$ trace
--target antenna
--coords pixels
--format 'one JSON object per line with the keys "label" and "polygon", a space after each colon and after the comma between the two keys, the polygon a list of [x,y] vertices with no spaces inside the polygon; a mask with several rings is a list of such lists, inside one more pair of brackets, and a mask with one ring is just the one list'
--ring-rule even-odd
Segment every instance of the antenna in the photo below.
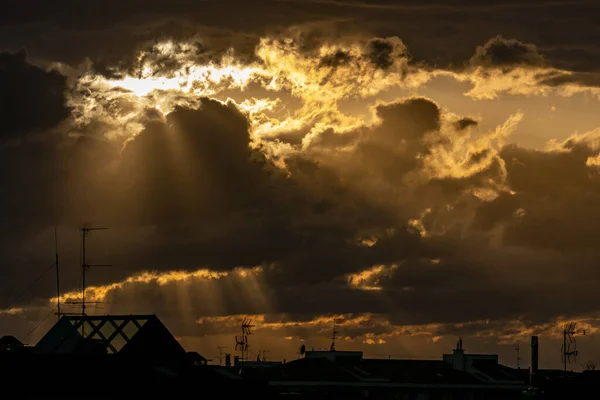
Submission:
{"label": "antenna", "polygon": [[564,371],[567,372],[567,364],[570,364],[572,362],[576,362],[576,357],[580,354],[576,347],[575,335],[581,334],[582,335],[586,335],[588,331],[584,330],[576,330],[576,322],[570,322],[565,325],[563,332],[563,344],[561,348],[561,360],[564,366]]}
{"label": "antenna", "polygon": [[252,319],[244,319],[242,322],[241,329],[242,327],[242,333],[245,335],[251,335],[252,333],[251,328],[253,328],[255,326],[251,324]]}
{"label": "antenna", "polygon": [[249,346],[248,341],[248,335],[252,334],[251,328],[253,328],[252,321],[253,320],[244,318],[241,325],[241,329],[242,333],[238,340],[238,336],[235,336],[236,342],[235,350],[241,350],[241,356],[240,360],[244,362],[245,358],[244,356],[245,354],[247,359],[248,355],[248,350]]}
{"label": "antenna", "polygon": [[[90,228],[85,225],[80,230],[82,234],[82,298],[81,305],[82,309],[80,314],[85,317],[86,315],[86,303],[85,299],[86,289],[86,274],[87,270],[91,267],[97,267],[112,266],[104,264],[99,264],[93,265],[87,264],[86,253],[86,238],[87,234],[91,231],[100,230],[105,230],[109,228]],[[84,333],[84,324],[82,324],[82,336]]]}
{"label": "antenna", "polygon": [[57,314],[59,321],[61,317],[60,300],[60,285],[59,264],[58,243],[57,228],[58,227],[54,226],[55,251],[55,256],[56,278],[57,300]]}
{"label": "antenna", "polygon": [[222,349],[228,348],[225,346],[218,346],[219,352],[219,366],[223,365],[222,364]]}
{"label": "antenna", "polygon": [[334,318],[333,321],[333,326],[332,339],[332,343],[330,349],[331,352],[335,351],[335,348],[336,334],[339,333],[336,329],[336,324],[338,320],[339,319]]}
{"label": "antenna", "polygon": [[513,348],[516,352],[517,356],[517,369],[520,369],[520,341],[517,341],[513,346]]}
{"label": "antenna", "polygon": [[241,351],[241,359],[243,362],[244,358],[244,352],[247,348],[247,337],[246,337],[242,335],[238,340],[238,336],[236,334],[235,338],[236,342],[235,349],[236,351],[239,350]]}
{"label": "antenna", "polygon": [[589,360],[584,364],[581,366],[587,371],[595,371],[598,364],[598,362],[594,360]]}

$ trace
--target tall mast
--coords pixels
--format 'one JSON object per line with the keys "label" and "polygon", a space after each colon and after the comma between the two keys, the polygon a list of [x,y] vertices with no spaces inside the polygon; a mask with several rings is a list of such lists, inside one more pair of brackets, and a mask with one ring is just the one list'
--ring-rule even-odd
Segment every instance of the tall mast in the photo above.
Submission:
{"label": "tall mast", "polygon": [[54,229],[55,247],[55,255],[56,277],[57,299],[57,314],[59,321],[61,317],[60,303],[61,299],[60,298],[60,283],[59,264],[58,243],[57,232],[57,228],[55,225]]}
{"label": "tall mast", "polygon": [[109,265],[91,265],[87,264],[86,253],[86,238],[87,234],[91,231],[98,230],[105,230],[109,228],[92,228],[85,226],[81,228],[82,238],[82,316],[86,316],[86,303],[85,299],[86,291],[86,273],[88,268],[92,266],[111,266]]}
{"label": "tall mast", "polygon": [[86,261],[86,237],[88,230],[85,226],[81,229],[82,237],[82,316],[86,316],[85,307],[85,301],[86,279],[86,272],[87,268]]}

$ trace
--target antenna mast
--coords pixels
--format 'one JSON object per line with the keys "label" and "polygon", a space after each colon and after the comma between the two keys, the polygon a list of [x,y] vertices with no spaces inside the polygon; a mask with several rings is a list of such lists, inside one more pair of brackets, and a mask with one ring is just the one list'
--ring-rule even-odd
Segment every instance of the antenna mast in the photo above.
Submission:
{"label": "antenna mast", "polygon": [[564,368],[564,372],[567,372],[567,364],[572,362],[570,360],[576,361],[576,357],[580,354],[576,347],[576,341],[574,336],[578,334],[586,335],[588,331],[584,330],[577,330],[575,321],[570,323],[566,324],[563,330],[563,344],[561,350],[561,357],[563,362]]}
{"label": "antenna mast", "polygon": [[248,335],[252,334],[251,328],[255,327],[251,323],[251,319],[244,318],[242,322],[241,327],[242,335],[238,340],[238,336],[235,336],[236,342],[235,350],[241,350],[241,357],[240,361],[244,362],[247,357],[248,359],[248,350],[249,346],[248,341]]}
{"label": "antenna mast", "polygon": [[330,348],[330,351],[335,351],[335,348],[336,334],[339,333],[336,329],[336,326],[337,320],[335,317],[333,320],[332,343]]}
{"label": "antenna mast", "polygon": [[[86,238],[87,234],[91,231],[100,230],[105,230],[109,228],[90,228],[85,225],[80,230],[82,234],[82,304],[81,302],[82,310],[82,316],[86,316],[86,303],[85,299],[86,289],[86,272],[89,267],[106,266],[111,266],[104,264],[105,265],[100,264],[94,265],[87,264],[86,253]],[[82,323],[82,331],[84,325]]]}
{"label": "antenna mast", "polygon": [[58,227],[54,226],[55,251],[55,257],[56,277],[57,299],[57,314],[59,321],[61,317],[60,300],[61,302],[60,295],[60,284],[59,265],[58,242],[57,232],[57,228]]}
{"label": "antenna mast", "polygon": [[517,369],[520,369],[520,341],[517,341],[514,345],[513,349],[516,351],[517,357]]}

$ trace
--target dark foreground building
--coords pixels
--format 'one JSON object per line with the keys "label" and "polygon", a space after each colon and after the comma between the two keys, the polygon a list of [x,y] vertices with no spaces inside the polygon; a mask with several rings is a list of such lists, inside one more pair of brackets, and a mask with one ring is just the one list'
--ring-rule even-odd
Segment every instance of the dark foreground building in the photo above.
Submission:
{"label": "dark foreground building", "polygon": [[[422,400],[449,399],[519,399],[528,386],[511,373],[489,375],[481,373],[474,361],[485,360],[486,365],[497,365],[497,356],[474,355],[470,357],[462,354],[461,363],[444,360],[406,360],[364,359],[361,352],[327,351],[306,352],[305,357],[271,369],[268,381],[270,389],[279,393],[314,399],[321,398],[356,399],[360,398]],[[499,367],[495,372],[501,371]]]}
{"label": "dark foreground building", "polygon": [[553,370],[537,370],[537,336],[532,343],[532,370],[515,369],[499,364],[497,355],[465,353],[460,339],[451,354],[444,354],[440,360],[400,360],[364,358],[361,351],[306,351],[300,359],[289,362],[239,361],[225,367],[208,365],[207,360],[198,353],[186,351],[155,315],[116,315],[112,316],[63,316],[34,347],[24,346],[15,336],[0,337],[0,378],[4,388],[0,390],[0,399],[46,398],[156,398],[175,399],[186,398],[331,399],[465,400],[550,399],[582,398],[590,393],[600,393],[600,373],[593,371],[575,373]]}
{"label": "dark foreground building", "polygon": [[532,369],[515,369],[500,364],[496,354],[468,354],[463,350],[461,339],[451,354],[444,354],[440,360],[400,360],[363,358],[362,352],[346,351],[308,351],[301,359],[268,368],[257,368],[253,365],[241,366],[243,377],[267,382],[271,391],[285,397],[316,399],[389,399],[416,400],[451,400],[550,399],[582,399],[589,393],[600,393],[600,374],[593,371],[576,373],[553,370],[538,370],[537,365],[537,337],[532,337]]}
{"label": "dark foreground building", "polygon": [[5,339],[6,345],[0,355],[0,375],[4,388],[1,399],[10,399],[60,397],[99,398],[147,397],[177,399],[195,392],[198,398],[200,393],[219,393],[225,398],[251,393],[265,399],[268,394],[266,383],[245,380],[228,370],[207,365],[206,360],[197,353],[187,352],[155,315],[117,315],[113,316],[63,316],[34,347],[23,346],[11,339]]}

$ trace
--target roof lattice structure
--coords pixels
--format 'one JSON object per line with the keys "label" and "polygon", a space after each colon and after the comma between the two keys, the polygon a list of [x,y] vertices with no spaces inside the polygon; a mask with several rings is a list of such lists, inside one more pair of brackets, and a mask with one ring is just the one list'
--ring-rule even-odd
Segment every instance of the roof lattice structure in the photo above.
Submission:
{"label": "roof lattice structure", "polygon": [[91,316],[63,316],[47,333],[34,348],[34,353],[45,354],[68,354],[75,353],[92,348],[105,353],[112,354],[127,352],[146,352],[150,350],[160,352],[165,350],[173,352],[185,353],[185,351],[158,318],[154,315],[93,315]]}

